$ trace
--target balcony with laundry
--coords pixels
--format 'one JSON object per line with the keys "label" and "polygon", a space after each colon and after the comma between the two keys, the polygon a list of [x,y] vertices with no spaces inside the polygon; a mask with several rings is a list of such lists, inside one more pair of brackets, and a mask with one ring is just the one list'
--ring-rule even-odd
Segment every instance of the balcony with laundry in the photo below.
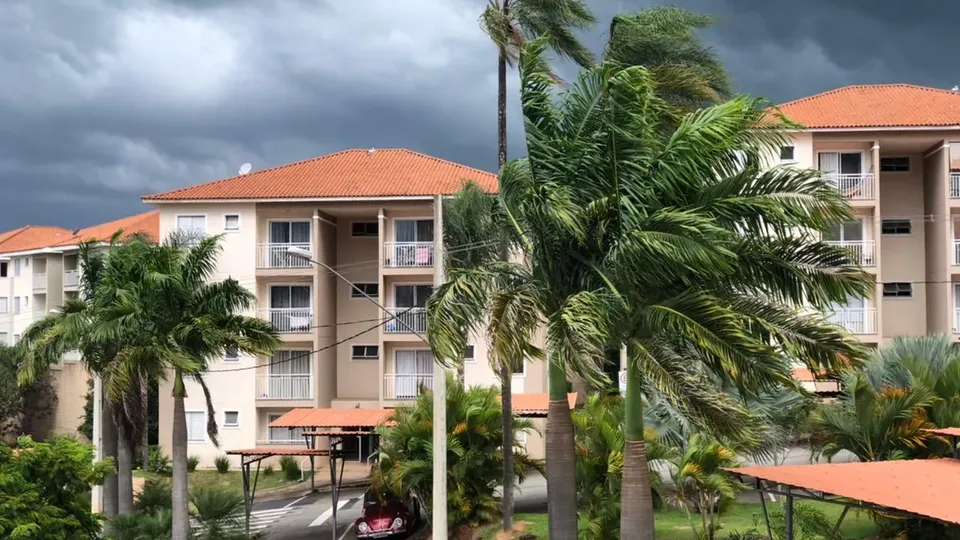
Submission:
{"label": "balcony with laundry", "polygon": [[435,262],[434,251],[434,223],[433,218],[417,217],[396,217],[387,219],[385,225],[385,236],[383,244],[383,274],[388,275],[413,275],[432,274]]}

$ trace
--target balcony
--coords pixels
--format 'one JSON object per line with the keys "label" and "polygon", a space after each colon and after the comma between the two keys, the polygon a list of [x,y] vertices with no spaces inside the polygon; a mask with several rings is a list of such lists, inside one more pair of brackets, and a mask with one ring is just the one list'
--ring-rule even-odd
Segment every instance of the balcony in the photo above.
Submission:
{"label": "balcony", "polygon": [[308,333],[312,331],[313,321],[311,308],[271,308],[261,310],[261,317],[270,322],[276,331],[280,333]]}
{"label": "balcony", "polygon": [[867,241],[825,241],[826,244],[836,246],[848,251],[852,261],[863,267],[871,267],[876,265],[874,250],[875,245],[873,241]]}
{"label": "balcony", "polygon": [[82,361],[82,356],[79,350],[67,350],[63,355],[63,362],[68,363],[76,363]]}
{"label": "balcony", "polygon": [[424,391],[433,389],[433,374],[405,374],[389,373],[384,375],[384,399],[413,400]]}
{"label": "balcony", "polygon": [[827,321],[843,328],[852,334],[862,335],[877,334],[876,323],[876,308],[848,308],[826,313]]}
{"label": "balcony", "polygon": [[426,332],[427,320],[426,312],[425,308],[419,307],[393,307],[386,310],[389,314],[384,314],[384,332],[392,334],[404,334],[415,333],[422,334]]}
{"label": "balcony", "polygon": [[79,272],[76,268],[72,270],[65,270],[63,276],[63,287],[66,289],[76,289],[79,285]]}
{"label": "balcony", "polygon": [[258,376],[256,387],[256,400],[313,400],[313,378],[311,374],[269,374]]}
{"label": "balcony", "polygon": [[40,274],[33,274],[33,286],[32,284],[33,291],[46,291],[47,287],[47,275],[44,273]]}
{"label": "balcony", "polygon": [[257,268],[275,269],[294,268],[310,268],[311,262],[305,258],[288,253],[288,248],[295,248],[310,251],[312,250],[310,243],[259,243],[257,247]]}
{"label": "balcony", "polygon": [[950,199],[960,199],[960,174],[950,174]]}
{"label": "balcony", "polygon": [[836,173],[828,173],[823,176],[829,181],[847,198],[851,200],[869,200],[874,199],[874,173],[868,173],[842,174]]}
{"label": "balcony", "polygon": [[434,242],[384,242],[384,266],[391,268],[428,268],[434,265]]}

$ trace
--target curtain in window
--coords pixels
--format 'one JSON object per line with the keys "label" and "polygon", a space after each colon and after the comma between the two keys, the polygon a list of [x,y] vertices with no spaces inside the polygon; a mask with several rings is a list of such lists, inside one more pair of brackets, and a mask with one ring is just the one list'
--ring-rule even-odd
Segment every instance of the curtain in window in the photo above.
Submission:
{"label": "curtain in window", "polygon": [[395,242],[416,242],[416,222],[411,220],[397,220],[395,223]]}

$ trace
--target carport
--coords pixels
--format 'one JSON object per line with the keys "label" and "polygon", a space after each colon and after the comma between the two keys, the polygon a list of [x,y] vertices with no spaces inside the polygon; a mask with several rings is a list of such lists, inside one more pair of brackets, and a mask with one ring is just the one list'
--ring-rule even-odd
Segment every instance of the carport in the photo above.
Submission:
{"label": "carport", "polygon": [[786,540],[794,540],[793,516],[795,499],[815,500],[839,504],[845,506],[833,530],[836,534],[850,508],[867,509],[894,516],[929,519],[949,524],[960,524],[960,508],[955,501],[956,486],[960,480],[960,461],[952,459],[917,460],[786,466],[749,467],[725,470],[761,493],[761,501],[768,534],[772,539],[772,533],[765,498],[767,493],[785,497]]}

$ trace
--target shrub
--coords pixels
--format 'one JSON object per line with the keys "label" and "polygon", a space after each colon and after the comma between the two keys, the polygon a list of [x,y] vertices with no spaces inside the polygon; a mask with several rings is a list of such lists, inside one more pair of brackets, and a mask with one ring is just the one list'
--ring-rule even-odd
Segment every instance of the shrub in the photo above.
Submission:
{"label": "shrub", "polygon": [[228,472],[230,468],[230,462],[228,456],[221,455],[216,458],[214,462],[216,469],[220,474],[224,474]]}
{"label": "shrub", "polygon": [[295,458],[291,456],[282,456],[280,460],[280,467],[286,480],[293,481],[299,481],[302,477],[301,470],[299,464]]}
{"label": "shrub", "polygon": [[[490,522],[499,517],[499,504],[494,494],[502,479],[502,410],[498,397],[499,391],[492,387],[473,386],[466,388],[451,376],[447,383],[447,417],[450,449],[446,479],[448,486],[448,525],[451,530]],[[406,492],[397,496],[417,495],[426,510],[431,506],[432,484],[432,430],[433,392],[426,392],[418,397],[412,406],[397,407],[393,415],[396,426],[380,428],[382,441],[379,465],[373,471],[372,482],[375,489],[386,492],[401,488]],[[542,463],[532,459],[518,446],[515,450],[515,471],[521,482],[531,470],[542,470]],[[514,422],[515,433],[533,429],[528,420],[517,418]]]}
{"label": "shrub", "polygon": [[[823,511],[811,505],[798,502],[794,503],[794,535],[797,540],[838,540],[842,537],[832,534],[833,524]],[[771,508],[769,515],[771,530],[774,540],[783,540],[786,536],[785,508],[783,504],[778,504]],[[754,522],[760,524],[760,516],[754,515]]]}
{"label": "shrub", "polygon": [[170,476],[172,473],[171,463],[169,458],[164,454],[159,446],[151,446],[149,452],[147,471],[149,472],[166,476]]}
{"label": "shrub", "polygon": [[172,489],[170,483],[165,480],[158,480],[150,479],[145,482],[141,491],[137,496],[134,505],[136,511],[141,514],[153,514],[161,510],[170,510],[172,505]]}
{"label": "shrub", "polygon": [[194,490],[190,494],[190,501],[194,509],[194,516],[208,538],[224,538],[224,532],[242,528],[243,522],[244,499],[242,495],[234,491],[228,491],[212,486],[205,486]]}
{"label": "shrub", "polygon": [[199,464],[200,459],[198,456],[190,455],[187,460],[187,468],[188,472],[194,472],[197,468]]}
{"label": "shrub", "polygon": [[274,469],[272,465],[267,465],[263,471],[264,475],[269,476],[275,473]]}
{"label": "shrub", "polygon": [[115,516],[110,522],[109,533],[105,536],[105,540],[165,540],[170,538],[172,534],[172,516],[168,510],[160,510],[153,514],[144,514],[122,515]]}

